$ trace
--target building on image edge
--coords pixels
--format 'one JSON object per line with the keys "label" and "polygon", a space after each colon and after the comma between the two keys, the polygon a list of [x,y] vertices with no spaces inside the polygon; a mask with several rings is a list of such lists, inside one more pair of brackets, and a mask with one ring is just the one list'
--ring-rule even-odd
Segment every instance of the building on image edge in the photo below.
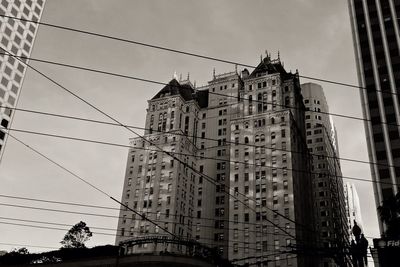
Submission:
{"label": "building on image edge", "polygon": [[[22,86],[27,67],[24,63],[28,63],[28,59],[21,59],[5,54],[9,54],[21,57],[29,57],[32,51],[34,42],[38,29],[38,24],[33,22],[29,22],[11,18],[0,16],[0,84],[0,164],[3,156],[7,138],[7,130],[11,125],[15,111],[11,109],[16,107]],[[39,21],[41,17],[46,0],[1,0],[0,5],[0,15],[4,15],[14,17],[35,21]]]}

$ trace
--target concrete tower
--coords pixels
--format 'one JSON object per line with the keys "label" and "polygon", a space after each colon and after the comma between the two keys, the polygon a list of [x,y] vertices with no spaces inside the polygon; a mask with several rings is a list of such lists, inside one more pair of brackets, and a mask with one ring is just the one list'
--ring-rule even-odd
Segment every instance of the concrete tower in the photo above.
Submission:
{"label": "concrete tower", "polygon": [[[365,121],[369,158],[372,163],[371,167],[372,179],[377,183],[373,183],[376,203],[376,207],[381,205],[383,200],[399,192],[398,184],[400,184],[400,107],[399,99],[400,89],[400,20],[400,1],[390,0],[373,1],[369,0],[349,0],[349,6],[358,76],[360,88],[361,100]],[[380,221],[381,235],[385,229]]]}
{"label": "concrete tower", "polygon": [[[6,129],[10,127],[13,119],[13,110],[7,107],[13,108],[17,105],[25,74],[27,68],[23,62],[28,62],[28,60],[20,60],[4,54],[10,54],[18,56],[29,57],[32,50],[34,41],[38,28],[38,24],[0,16],[0,30],[1,34],[0,47],[0,123],[0,163],[3,155],[7,137],[6,133]],[[40,20],[44,6],[46,0],[2,0],[0,4],[0,14],[13,17],[36,21]]]}
{"label": "concrete tower", "polygon": [[[314,214],[316,222],[316,227],[319,234],[317,237],[317,243],[322,249],[337,248],[343,248],[349,245],[349,235],[347,223],[345,198],[338,149],[338,142],[335,128],[329,114],[329,108],[322,87],[314,83],[306,83],[301,85],[306,111],[305,115],[307,144],[309,151],[312,155],[312,164],[311,169],[314,175],[313,183],[314,201]],[[329,266],[336,266],[335,260],[344,262],[345,258],[323,258],[320,262],[320,267]]]}

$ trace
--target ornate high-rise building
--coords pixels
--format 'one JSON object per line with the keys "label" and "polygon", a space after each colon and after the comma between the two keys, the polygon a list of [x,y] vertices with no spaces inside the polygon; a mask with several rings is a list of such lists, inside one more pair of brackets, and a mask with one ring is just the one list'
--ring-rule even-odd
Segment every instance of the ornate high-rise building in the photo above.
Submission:
{"label": "ornate high-rise building", "polygon": [[[17,105],[25,74],[27,68],[24,62],[29,62],[25,59],[20,60],[7,54],[25,57],[29,57],[31,53],[38,28],[38,24],[21,20],[9,18],[14,17],[28,20],[39,21],[41,17],[45,2],[45,0],[2,0],[0,4],[0,94],[0,163],[3,155],[7,137],[6,133],[6,129],[10,127],[13,119],[13,110],[11,109]],[[5,15],[9,17],[5,17],[1,15]]]}
{"label": "ornate high-rise building", "polygon": [[[329,108],[322,87],[314,83],[306,83],[301,85],[304,102],[306,110],[305,115],[307,144],[309,151],[312,155],[312,163],[311,170],[314,175],[313,183],[314,201],[314,214],[316,223],[317,237],[317,244],[320,249],[343,249],[349,246],[349,234],[347,222],[347,216],[346,201],[343,184],[341,168],[339,158],[338,143],[336,131],[329,113]],[[337,266],[336,264],[340,262],[346,262],[347,258],[331,257],[325,257],[319,261],[321,267],[330,266]]]}
{"label": "ornate high-rise building", "polygon": [[[315,233],[313,226],[314,218],[312,206],[312,185],[305,131],[304,107],[298,75],[286,72],[279,59],[273,60],[267,55],[251,73],[245,69],[240,74],[236,71],[213,76],[206,86],[195,88],[189,80],[172,80],[148,102],[145,138],[135,138],[131,140],[122,198],[122,202],[143,215],[138,216],[128,209],[121,207],[116,244],[124,244],[129,254],[159,251],[179,252],[180,244],[162,243],[141,244],[131,247],[126,243],[139,238],[168,235],[161,227],[184,239],[192,239],[209,247],[215,248],[222,256],[239,264],[256,263],[266,266],[272,261],[278,266],[312,266],[310,258],[301,253],[295,255],[298,247],[309,246]],[[154,220],[160,227],[153,225],[142,217]]]}
{"label": "ornate high-rise building", "polygon": [[[400,176],[400,99],[400,19],[400,0],[349,0],[349,6],[358,76],[360,88],[361,101],[365,120],[365,127],[371,169],[376,206],[382,205],[382,201],[399,192]],[[380,220],[380,229],[382,235],[385,229]]]}

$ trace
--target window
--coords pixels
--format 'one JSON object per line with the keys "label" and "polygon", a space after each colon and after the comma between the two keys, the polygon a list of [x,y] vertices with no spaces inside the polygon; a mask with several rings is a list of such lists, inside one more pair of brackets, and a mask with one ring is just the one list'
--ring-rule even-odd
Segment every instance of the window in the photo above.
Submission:
{"label": "window", "polygon": [[285,180],[284,179],[283,184],[284,189],[288,189],[288,182],[289,181]]}
{"label": "window", "polygon": [[279,250],[280,246],[279,244],[279,240],[275,240],[274,243],[274,248],[277,250]]}
{"label": "window", "polygon": [[284,197],[284,203],[289,203],[289,198],[288,194],[285,194]]}

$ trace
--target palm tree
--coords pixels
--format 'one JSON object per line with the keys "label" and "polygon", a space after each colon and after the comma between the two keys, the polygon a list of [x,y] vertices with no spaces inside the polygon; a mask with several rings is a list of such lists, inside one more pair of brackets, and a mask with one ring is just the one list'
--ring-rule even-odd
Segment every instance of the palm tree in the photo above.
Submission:
{"label": "palm tree", "polygon": [[385,232],[385,237],[389,239],[400,239],[400,192],[395,195],[397,196],[392,196],[388,198],[383,201],[381,206],[378,207],[378,212],[380,216],[381,221],[385,224],[387,228]]}

